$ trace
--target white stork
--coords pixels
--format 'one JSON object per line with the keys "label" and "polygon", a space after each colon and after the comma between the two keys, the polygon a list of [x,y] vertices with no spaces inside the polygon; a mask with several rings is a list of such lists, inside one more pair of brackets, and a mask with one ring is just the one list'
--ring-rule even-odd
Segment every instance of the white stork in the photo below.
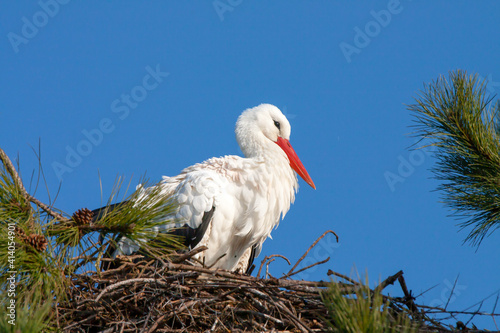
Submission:
{"label": "white stork", "polygon": [[[238,118],[235,131],[237,141],[245,157],[231,156],[212,158],[184,169],[179,175],[172,177],[162,177],[160,194],[171,198],[176,208],[172,216],[166,218],[175,222],[164,225],[163,232],[180,227],[185,229],[186,243],[189,247],[207,246],[209,248],[195,257],[206,265],[229,270],[238,270],[245,273],[252,264],[253,259],[259,255],[263,243],[287,212],[294,200],[298,185],[295,171],[315,190],[315,185],[289,142],[291,127],[287,119],[277,107],[269,104],[262,104],[256,107],[245,110]],[[113,256],[120,254],[128,255],[138,250],[139,246],[128,239],[122,237]]]}

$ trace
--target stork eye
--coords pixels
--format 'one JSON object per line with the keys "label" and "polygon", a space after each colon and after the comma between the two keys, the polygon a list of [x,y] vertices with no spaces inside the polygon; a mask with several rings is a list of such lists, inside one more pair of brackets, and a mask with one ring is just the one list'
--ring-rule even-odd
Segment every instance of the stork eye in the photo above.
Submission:
{"label": "stork eye", "polygon": [[280,123],[278,121],[274,121],[275,126],[279,129],[277,130],[280,130]]}

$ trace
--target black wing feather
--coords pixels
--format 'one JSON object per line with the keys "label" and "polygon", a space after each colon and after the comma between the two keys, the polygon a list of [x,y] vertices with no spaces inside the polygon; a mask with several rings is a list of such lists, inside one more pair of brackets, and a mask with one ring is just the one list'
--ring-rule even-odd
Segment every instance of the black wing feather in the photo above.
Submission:
{"label": "black wing feather", "polygon": [[209,225],[212,220],[215,209],[214,205],[211,210],[204,213],[202,218],[202,222],[198,228],[193,228],[185,224],[182,227],[176,228],[167,233],[183,237],[184,239],[184,245],[189,248],[194,248],[201,240],[205,234],[207,229]]}
{"label": "black wing feather", "polygon": [[246,272],[244,273],[250,276],[251,274],[255,268],[255,266],[253,263],[254,260],[256,256],[257,246],[258,245],[253,245],[251,249],[251,253],[249,259]]}

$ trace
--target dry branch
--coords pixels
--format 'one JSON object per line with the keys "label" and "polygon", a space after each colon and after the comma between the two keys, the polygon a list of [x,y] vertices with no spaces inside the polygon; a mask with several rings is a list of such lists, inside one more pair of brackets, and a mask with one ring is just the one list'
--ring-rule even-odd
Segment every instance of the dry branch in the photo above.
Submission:
{"label": "dry branch", "polygon": [[295,264],[291,269],[286,275],[286,276],[291,275],[302,260],[307,256],[311,249],[315,247],[319,241],[323,238],[329,233],[335,235],[337,243],[339,239],[339,238],[337,234],[333,231],[331,230],[327,230],[313,243],[303,255]]}

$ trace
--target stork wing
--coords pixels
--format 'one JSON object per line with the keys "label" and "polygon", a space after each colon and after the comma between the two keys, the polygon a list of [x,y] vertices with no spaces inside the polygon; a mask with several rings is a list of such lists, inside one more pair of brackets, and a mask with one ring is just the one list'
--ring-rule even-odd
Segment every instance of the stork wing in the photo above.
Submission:
{"label": "stork wing", "polygon": [[174,202],[178,205],[178,209],[175,217],[175,221],[187,223],[191,227],[196,229],[201,225],[204,213],[210,211],[215,205],[215,197],[220,191],[220,184],[218,175],[210,170],[201,170],[187,173],[182,181],[178,185],[173,195]]}
{"label": "stork wing", "polygon": [[202,222],[198,228],[193,228],[189,225],[187,223],[180,227],[177,227],[167,232],[177,236],[183,237],[185,247],[192,248],[196,247],[201,240],[205,234],[208,227],[212,220],[215,209],[215,205],[210,211],[204,213],[202,218]]}

